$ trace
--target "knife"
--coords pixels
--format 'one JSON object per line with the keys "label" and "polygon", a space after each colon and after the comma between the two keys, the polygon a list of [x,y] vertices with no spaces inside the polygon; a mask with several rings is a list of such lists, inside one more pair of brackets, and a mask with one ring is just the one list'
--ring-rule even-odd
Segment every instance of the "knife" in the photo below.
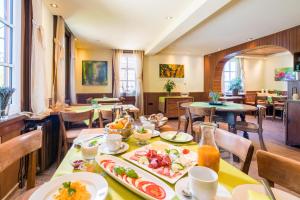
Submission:
{"label": "knife", "polygon": [[267,180],[263,179],[261,181],[263,185],[268,197],[272,200],[276,200],[276,199],[273,192],[272,191],[272,190]]}

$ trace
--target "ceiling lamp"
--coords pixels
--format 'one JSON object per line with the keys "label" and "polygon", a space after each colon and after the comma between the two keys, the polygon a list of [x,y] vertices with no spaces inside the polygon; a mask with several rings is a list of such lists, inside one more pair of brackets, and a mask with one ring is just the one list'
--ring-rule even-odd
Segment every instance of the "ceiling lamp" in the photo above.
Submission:
{"label": "ceiling lamp", "polygon": [[50,6],[54,8],[58,8],[58,5],[54,3],[51,3]]}

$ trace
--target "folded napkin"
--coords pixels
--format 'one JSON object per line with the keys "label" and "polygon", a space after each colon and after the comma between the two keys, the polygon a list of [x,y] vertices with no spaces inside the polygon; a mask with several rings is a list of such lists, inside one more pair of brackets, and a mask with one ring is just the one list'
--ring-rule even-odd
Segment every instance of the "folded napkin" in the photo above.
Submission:
{"label": "folded napkin", "polygon": [[248,190],[248,200],[271,200],[266,194],[258,192],[252,190]]}

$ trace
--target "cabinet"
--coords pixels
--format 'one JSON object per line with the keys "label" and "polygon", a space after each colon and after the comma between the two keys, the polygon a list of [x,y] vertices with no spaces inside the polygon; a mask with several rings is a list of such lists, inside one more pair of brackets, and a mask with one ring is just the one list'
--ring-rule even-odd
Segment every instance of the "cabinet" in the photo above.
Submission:
{"label": "cabinet", "polygon": [[300,144],[300,131],[299,133],[300,127],[300,101],[296,101],[288,100],[286,104],[286,120],[285,118],[286,134],[285,141],[287,145],[294,146],[299,146]]}
{"label": "cabinet", "polygon": [[[166,117],[170,118],[174,118],[178,117],[178,102],[191,102],[194,100],[193,97],[187,96],[188,97],[180,96],[167,96],[165,97],[159,97],[159,111],[165,115]],[[183,115],[184,113],[184,111],[179,111],[181,112],[180,115]]]}

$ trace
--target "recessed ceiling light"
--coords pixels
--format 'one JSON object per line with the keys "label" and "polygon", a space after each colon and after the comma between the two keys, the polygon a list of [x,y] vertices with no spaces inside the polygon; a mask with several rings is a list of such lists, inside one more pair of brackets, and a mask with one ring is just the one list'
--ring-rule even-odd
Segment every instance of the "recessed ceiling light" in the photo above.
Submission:
{"label": "recessed ceiling light", "polygon": [[50,6],[54,8],[58,8],[58,5],[54,3],[51,3]]}
{"label": "recessed ceiling light", "polygon": [[76,38],[73,40],[77,41],[79,39]]}
{"label": "recessed ceiling light", "polygon": [[253,40],[253,38],[248,38],[248,42],[249,41]]}
{"label": "recessed ceiling light", "polygon": [[173,17],[169,16],[167,16],[166,19],[169,20],[173,19]]}

